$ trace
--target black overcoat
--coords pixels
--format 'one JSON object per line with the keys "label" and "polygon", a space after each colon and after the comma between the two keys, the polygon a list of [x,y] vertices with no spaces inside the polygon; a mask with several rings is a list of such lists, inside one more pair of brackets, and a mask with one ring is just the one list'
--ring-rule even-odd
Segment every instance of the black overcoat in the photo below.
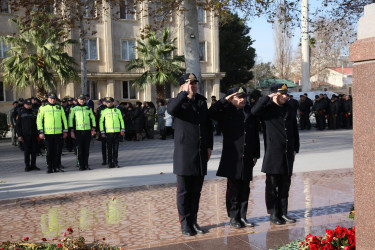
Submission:
{"label": "black overcoat", "polygon": [[213,149],[213,138],[212,125],[208,113],[206,98],[199,94],[196,94],[194,100],[187,98],[187,91],[183,91],[178,94],[176,98],[170,99],[167,106],[168,113],[175,117],[173,125],[174,131],[174,145],[173,168],[173,172],[177,175],[192,176],[207,175],[208,148]]}
{"label": "black overcoat", "polygon": [[223,146],[221,158],[218,170],[216,175],[238,180],[252,180],[254,163],[252,159],[260,157],[260,147],[258,125],[257,118],[251,114],[251,107],[247,104],[243,110],[239,110],[231,103],[223,98],[210,107],[209,112],[210,117],[218,122],[223,134]]}
{"label": "black overcoat", "polygon": [[251,110],[252,114],[260,116],[261,120],[264,122],[265,128],[265,153],[262,168],[262,172],[272,174],[285,174],[292,175],[293,171],[294,155],[294,151],[298,154],[300,145],[299,139],[299,135],[294,107],[288,102],[281,106],[275,104],[269,96],[264,96],[258,100],[258,101]]}
{"label": "black overcoat", "polygon": [[142,133],[144,126],[144,115],[143,111],[141,107],[136,107],[134,110],[133,116],[134,128],[136,133]]}

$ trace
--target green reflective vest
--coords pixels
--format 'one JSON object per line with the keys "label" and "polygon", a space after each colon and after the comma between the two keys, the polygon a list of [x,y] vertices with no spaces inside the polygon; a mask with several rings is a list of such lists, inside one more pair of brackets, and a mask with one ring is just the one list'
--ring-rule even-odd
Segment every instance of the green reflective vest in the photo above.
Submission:
{"label": "green reflective vest", "polygon": [[[91,108],[86,105],[78,105],[70,109],[69,120],[69,128],[71,128],[77,130],[91,130],[92,127],[95,128],[96,124],[94,115],[91,109]],[[90,122],[90,118],[91,120],[91,125]]]}
{"label": "green reflective vest", "polygon": [[105,133],[114,133],[122,131],[126,130],[125,129],[123,118],[120,110],[119,109],[114,107],[110,108],[107,107],[107,108],[101,111],[101,114],[99,122],[100,130],[102,134]]}
{"label": "green reflective vest", "polygon": [[55,105],[47,104],[47,105],[40,107],[38,112],[37,121],[37,126],[39,133],[50,134],[60,134],[63,132],[67,132],[68,130],[67,122],[64,110],[60,105]]}

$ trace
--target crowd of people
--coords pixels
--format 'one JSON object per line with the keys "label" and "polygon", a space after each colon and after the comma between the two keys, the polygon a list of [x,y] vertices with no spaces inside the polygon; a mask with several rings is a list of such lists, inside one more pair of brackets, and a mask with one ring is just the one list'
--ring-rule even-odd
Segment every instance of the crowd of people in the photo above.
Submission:
{"label": "crowd of people", "polygon": [[[102,165],[108,165],[108,167],[119,167],[117,157],[118,146],[116,146],[116,141],[138,141],[155,138],[155,125],[157,122],[157,130],[159,134],[159,139],[164,140],[168,138],[173,138],[173,131],[172,124],[173,118],[166,110],[167,106],[163,100],[158,101],[157,107],[151,102],[136,102],[134,106],[131,102],[120,102],[111,98],[103,98],[98,101],[97,109],[94,111],[94,104],[89,95],[81,95],[76,98],[67,97],[60,100],[54,93],[49,93],[48,98],[44,100],[40,100],[34,97],[26,99],[21,98],[13,102],[13,106],[8,113],[8,123],[11,133],[11,143],[15,146],[19,146],[20,150],[24,151],[25,159],[25,171],[40,170],[36,165],[36,155],[43,155],[46,150],[47,157],[48,173],[53,172],[63,172],[64,167],[61,163],[61,157],[63,146],[67,151],[77,153],[77,167],[81,170],[85,170],[89,169],[88,162],[90,139],[95,139],[102,142]],[[105,117],[106,112],[103,111],[109,107],[114,107],[117,113],[122,120],[123,124],[121,128],[120,135],[114,138],[106,137],[104,138],[101,134],[100,125],[101,117]],[[46,128],[40,129],[46,124],[37,122],[39,116],[41,122],[44,118],[44,114],[47,114],[46,119],[48,123],[48,113],[59,113],[62,117],[51,117],[55,123],[59,120],[59,128],[53,141],[51,136],[40,136],[40,134],[49,134],[50,131],[43,133]],[[45,106],[57,107],[57,109],[45,110]],[[107,142],[114,139],[115,144]],[[60,145],[57,149],[53,145]],[[75,121],[80,118],[83,121]],[[103,129],[109,127],[104,125]],[[113,155],[108,149],[112,150]]]}
{"label": "crowd of people", "polygon": [[225,96],[217,101],[215,96],[211,96],[211,105],[208,109],[207,99],[197,92],[198,78],[191,72],[178,78],[181,90],[177,96],[168,100],[167,104],[162,100],[158,101],[157,107],[151,102],[135,103],[115,101],[112,97],[106,97],[98,101],[98,107],[94,111],[94,103],[88,95],[80,95],[76,99],[70,98],[58,99],[55,93],[49,93],[47,100],[41,101],[35,98],[21,99],[13,103],[13,108],[9,111],[8,122],[12,132],[12,145],[18,145],[24,151],[25,171],[40,170],[36,165],[36,156],[42,153],[45,147],[47,163],[47,173],[64,171],[61,164],[62,146],[77,154],[77,166],[80,171],[89,170],[90,141],[95,138],[101,142],[103,165],[113,168],[118,168],[118,157],[119,141],[124,140],[140,141],[146,138],[151,139],[155,137],[155,124],[162,140],[170,136],[174,137],[173,172],[177,177],[177,205],[182,234],[189,236],[206,232],[197,224],[199,203],[204,177],[207,173],[207,165],[212,153],[214,135],[223,135],[223,147],[217,176],[227,177],[226,207],[232,228],[251,227],[255,225],[246,218],[253,168],[260,157],[260,147],[259,130],[263,133],[265,152],[261,171],[266,174],[266,187],[265,192],[267,212],[270,216],[270,222],[276,225],[297,222],[288,213],[288,198],[295,157],[300,147],[299,130],[311,129],[310,116],[315,116],[317,129],[324,130],[327,123],[329,129],[352,128],[352,97],[347,95],[333,95],[330,100],[325,94],[317,95],[314,102],[304,93],[297,102],[288,92],[287,85],[277,84],[270,87],[270,94],[260,97],[249,94],[245,88],[239,87],[228,90]]}

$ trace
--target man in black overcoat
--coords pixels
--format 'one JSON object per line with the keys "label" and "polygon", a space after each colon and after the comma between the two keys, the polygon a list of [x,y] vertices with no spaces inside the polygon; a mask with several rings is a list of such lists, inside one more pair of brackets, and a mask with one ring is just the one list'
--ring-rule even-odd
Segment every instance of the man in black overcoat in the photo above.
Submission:
{"label": "man in black overcoat", "polygon": [[226,177],[227,179],[226,206],[228,215],[230,219],[230,225],[235,228],[242,228],[243,226],[252,227],[254,225],[246,219],[250,189],[250,181],[252,180],[253,170],[257,160],[260,156],[260,149],[258,125],[256,117],[251,114],[251,107],[246,101],[247,94],[245,89],[241,87],[228,89],[227,95],[211,106],[209,110],[210,117],[217,121],[222,130],[223,136],[223,148],[219,167],[217,172],[217,176]]}
{"label": "man in black overcoat", "polygon": [[179,81],[181,91],[176,98],[170,99],[167,106],[168,113],[175,117],[173,125],[174,131],[174,144],[173,171],[177,176],[177,202],[179,218],[181,225],[182,234],[189,236],[195,235],[197,233],[204,233],[197,223],[197,215],[199,207],[199,201],[204,178],[207,173],[207,163],[211,155],[213,144],[213,138],[212,125],[208,113],[206,98],[197,93],[198,87],[197,85],[198,81],[194,74],[190,73],[180,76]]}
{"label": "man in black overcoat", "polygon": [[303,130],[305,129],[310,130],[311,128],[310,118],[310,113],[312,105],[312,103],[310,99],[308,100],[305,95],[300,95],[300,103],[299,107],[300,113],[300,129]]}
{"label": "man in black overcoat", "polygon": [[321,99],[319,95],[316,95],[315,97],[315,101],[313,105],[313,109],[312,109],[315,115],[316,121],[316,125],[318,130],[324,130],[326,126],[325,118],[326,112],[326,106],[327,108],[325,101]]}
{"label": "man in black overcoat", "polygon": [[288,199],[295,156],[299,151],[299,134],[297,125],[297,121],[294,109],[287,100],[287,85],[277,84],[270,87],[271,94],[267,96],[263,96],[254,106],[251,110],[252,114],[260,116],[265,126],[265,153],[262,168],[262,172],[266,173],[266,204],[268,212],[270,215],[270,221],[274,224],[279,225],[287,223],[293,223],[296,221],[287,215],[288,209]]}

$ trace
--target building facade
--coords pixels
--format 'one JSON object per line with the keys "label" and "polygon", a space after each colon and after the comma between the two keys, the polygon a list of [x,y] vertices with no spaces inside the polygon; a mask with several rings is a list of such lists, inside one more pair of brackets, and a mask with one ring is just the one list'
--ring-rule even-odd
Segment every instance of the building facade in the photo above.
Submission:
{"label": "building facade", "polygon": [[[94,101],[107,96],[111,96],[120,101],[156,101],[156,95],[155,86],[149,85],[142,89],[133,86],[131,82],[143,72],[136,70],[130,71],[126,70],[127,63],[132,59],[136,58],[137,54],[134,48],[137,39],[139,39],[142,31],[156,19],[144,14],[150,2],[137,5],[137,11],[129,11],[128,7],[109,8],[110,13],[106,15],[101,15],[98,20],[94,20],[95,11],[87,11],[86,18],[90,21],[85,24],[85,34],[85,43],[86,51],[88,92]],[[219,70],[219,40],[218,17],[211,12],[198,7],[199,31],[200,59],[203,90],[202,94],[208,98],[213,95],[219,96],[220,86],[220,79],[226,75]],[[0,71],[0,113],[8,110],[12,101],[16,100],[20,97],[27,98],[34,95],[36,91],[31,87],[21,91],[15,91],[11,88],[7,89],[3,85],[2,74]],[[184,20],[183,13],[170,16],[170,22],[171,38],[177,37],[177,54],[184,55]],[[2,6],[0,14],[0,23],[1,27],[0,36],[14,34],[15,29],[8,23],[13,14],[8,7]],[[56,90],[57,94],[60,98],[67,96],[73,97],[78,95],[82,92],[80,82],[71,82],[66,85],[59,85]],[[180,87],[166,85],[166,98],[172,98],[178,94]],[[67,50],[74,57],[76,61],[80,65],[80,51],[78,43]],[[6,56],[7,44],[0,43],[0,60]],[[70,35],[76,41],[79,37],[79,30],[73,30]],[[99,8],[106,8],[105,5]]]}

